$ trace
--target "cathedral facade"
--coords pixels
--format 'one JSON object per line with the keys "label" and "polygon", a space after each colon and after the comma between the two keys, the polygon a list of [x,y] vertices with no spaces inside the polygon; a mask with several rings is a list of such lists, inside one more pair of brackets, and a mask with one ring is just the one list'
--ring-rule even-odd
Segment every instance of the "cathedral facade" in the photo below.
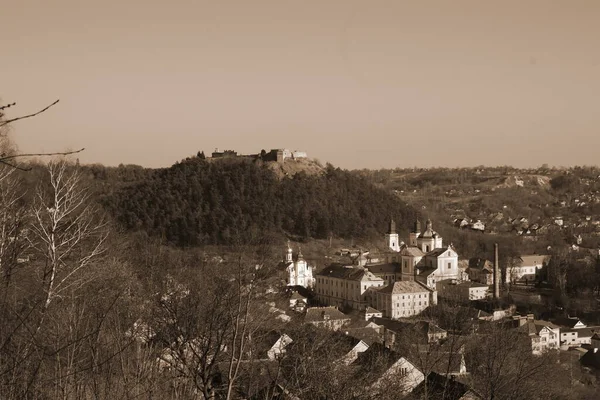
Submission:
{"label": "cathedral facade", "polygon": [[312,288],[314,285],[313,269],[304,258],[299,248],[296,258],[294,256],[293,251],[288,241],[284,262],[280,263],[283,268],[287,286],[301,286],[307,288]]}

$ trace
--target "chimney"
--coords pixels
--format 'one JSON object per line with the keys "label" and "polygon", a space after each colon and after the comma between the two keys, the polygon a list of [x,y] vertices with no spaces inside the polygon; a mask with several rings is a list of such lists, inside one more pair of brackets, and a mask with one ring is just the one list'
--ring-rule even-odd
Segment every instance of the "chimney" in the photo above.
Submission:
{"label": "chimney", "polygon": [[498,243],[494,243],[494,271],[493,275],[494,295],[494,299],[498,299],[500,296],[500,281],[501,279],[499,267],[499,262]]}

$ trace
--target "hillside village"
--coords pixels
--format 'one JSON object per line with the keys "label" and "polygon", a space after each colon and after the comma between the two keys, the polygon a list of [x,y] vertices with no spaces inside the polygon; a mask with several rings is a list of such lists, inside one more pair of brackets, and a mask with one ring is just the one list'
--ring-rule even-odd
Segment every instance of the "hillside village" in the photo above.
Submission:
{"label": "hillside village", "polygon": [[[532,295],[518,291],[534,282],[543,268],[547,268],[551,255],[521,255],[518,265],[502,271],[498,265],[497,246],[495,261],[478,259],[462,260],[451,244],[445,245],[441,236],[433,229],[433,222],[427,219],[424,230],[418,220],[405,242],[399,237],[393,219],[384,238],[386,250],[375,256],[365,249],[339,250],[339,260],[319,270],[309,266],[300,251],[294,256],[288,242],[286,258],[280,265],[281,275],[289,288],[289,309],[301,316],[306,324],[346,335],[351,344],[342,358],[345,364],[357,365],[372,352],[389,353],[394,360],[378,379],[382,379],[388,374],[398,374],[405,395],[418,392],[426,379],[442,383],[442,387],[460,382],[460,394],[451,398],[470,399],[487,399],[470,386],[469,371],[476,367],[465,358],[464,347],[474,337],[507,333],[494,328],[501,325],[535,357],[550,353],[573,354],[583,367],[594,371],[600,368],[600,325],[588,325],[576,316],[554,318],[550,320],[538,319],[532,314],[518,314],[519,304],[531,301]],[[393,353],[404,345],[434,345],[439,360],[430,371],[419,370],[419,358],[414,359],[406,353]],[[460,328],[437,321],[428,311],[439,302],[465,311],[460,318]],[[501,295],[500,288],[512,284],[516,295]],[[277,353],[285,353],[289,346],[280,342],[274,343]],[[450,343],[456,346],[453,354],[447,350]],[[375,378],[373,385],[374,392],[379,381]],[[286,336],[288,343],[293,343],[293,338]]]}

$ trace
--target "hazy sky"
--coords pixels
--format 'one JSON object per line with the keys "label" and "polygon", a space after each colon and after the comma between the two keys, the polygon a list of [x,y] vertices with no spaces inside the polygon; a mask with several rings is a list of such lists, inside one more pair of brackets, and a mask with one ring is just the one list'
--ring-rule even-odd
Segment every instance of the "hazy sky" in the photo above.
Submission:
{"label": "hazy sky", "polygon": [[600,140],[600,1],[596,0],[451,0],[429,1],[275,0],[205,1],[123,0],[17,0],[3,5],[0,10],[0,97],[3,103],[17,101],[9,116],[35,111],[60,97],[60,103],[41,116],[14,124],[13,137],[22,151],[50,151],[86,147],[79,160],[106,164],[133,163],[148,166],[167,166],[200,150],[234,149],[245,154],[282,147],[307,151],[308,155],[344,168],[431,166],[514,165],[518,166],[596,164]]}

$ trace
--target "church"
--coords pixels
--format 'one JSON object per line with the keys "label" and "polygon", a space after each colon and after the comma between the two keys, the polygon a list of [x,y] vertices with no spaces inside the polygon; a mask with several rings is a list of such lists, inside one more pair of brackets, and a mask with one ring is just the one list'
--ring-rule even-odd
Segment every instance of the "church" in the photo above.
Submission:
{"label": "church", "polygon": [[408,237],[408,243],[400,241],[393,218],[389,225],[389,229],[385,235],[386,247],[385,257],[386,263],[381,264],[365,265],[374,274],[382,278],[391,284],[396,281],[411,281],[415,280],[424,284],[432,289],[436,289],[436,282],[443,280],[458,280],[461,275],[458,266],[458,255],[451,245],[444,247],[442,237],[434,230],[432,221],[427,219],[424,232],[422,231],[420,221],[416,221],[413,228]]}
{"label": "church", "polygon": [[285,253],[285,259],[280,265],[284,272],[287,286],[302,286],[306,288],[310,288],[314,286],[313,268],[309,266],[307,262],[304,258],[299,247],[297,256],[294,258],[293,251],[288,240],[286,255]]}

